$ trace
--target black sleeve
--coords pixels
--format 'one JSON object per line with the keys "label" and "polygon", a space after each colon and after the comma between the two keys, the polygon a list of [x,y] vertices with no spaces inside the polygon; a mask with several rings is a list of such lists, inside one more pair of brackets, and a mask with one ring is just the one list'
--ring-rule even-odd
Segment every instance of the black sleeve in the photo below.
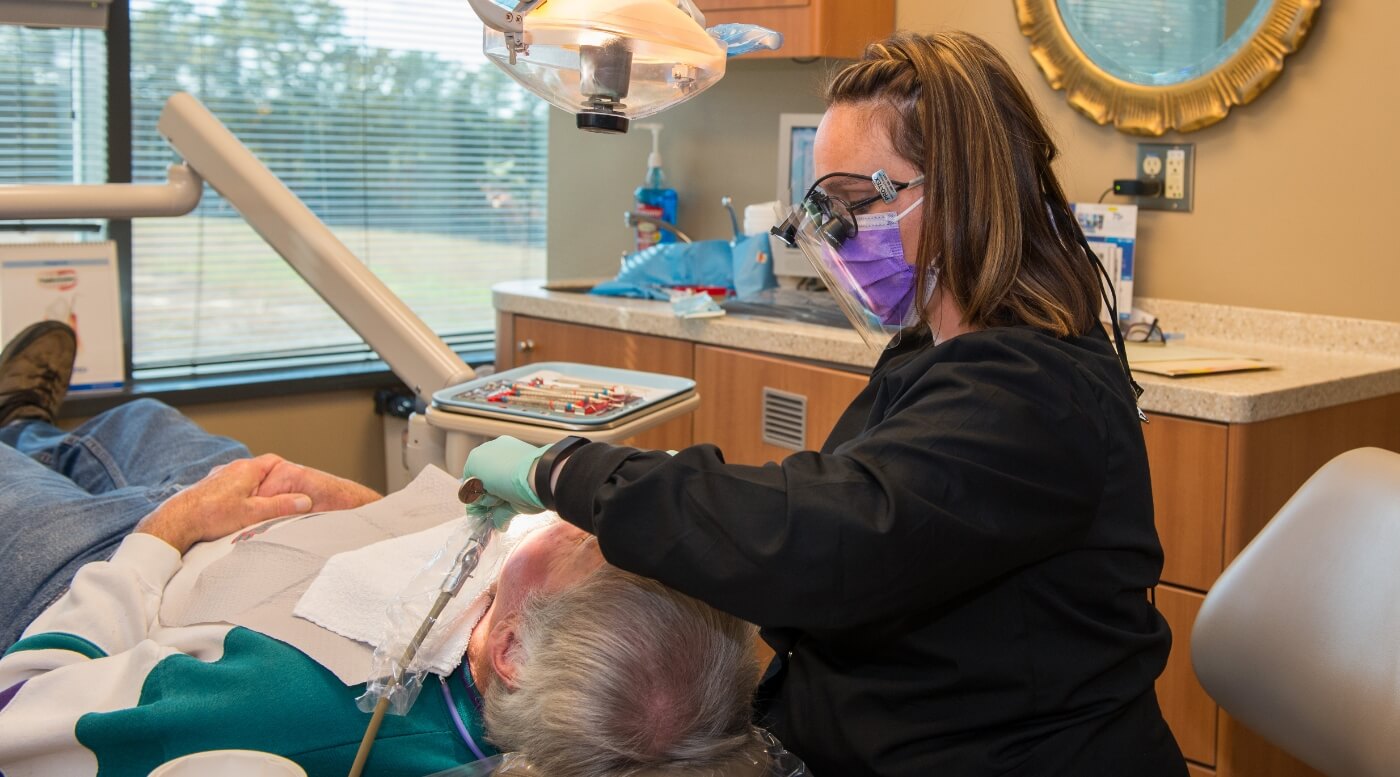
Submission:
{"label": "black sleeve", "polygon": [[1000,362],[936,363],[862,434],[827,453],[804,452],[762,467],[726,464],[718,448],[701,444],[672,455],[594,443],[579,449],[564,465],[555,492],[562,517],[598,536],[605,558],[616,566],[653,578],[761,626],[815,629],[842,628],[941,603],[1008,572],[1071,547],[1091,523],[1104,488],[1105,432],[1084,380],[1073,368],[1051,377],[1031,358],[1010,351]]}

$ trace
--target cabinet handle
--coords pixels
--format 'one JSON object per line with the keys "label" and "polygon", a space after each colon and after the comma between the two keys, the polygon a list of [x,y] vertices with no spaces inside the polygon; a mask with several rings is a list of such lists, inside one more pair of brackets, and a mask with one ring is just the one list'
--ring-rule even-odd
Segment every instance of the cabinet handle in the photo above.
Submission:
{"label": "cabinet handle", "polygon": [[517,345],[519,351],[523,353],[533,351],[535,347],[535,342],[531,339],[521,339]]}

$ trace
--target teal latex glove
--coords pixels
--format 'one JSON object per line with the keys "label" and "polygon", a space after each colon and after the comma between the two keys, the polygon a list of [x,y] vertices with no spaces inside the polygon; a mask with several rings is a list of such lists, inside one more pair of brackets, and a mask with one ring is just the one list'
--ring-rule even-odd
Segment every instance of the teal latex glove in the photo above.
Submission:
{"label": "teal latex glove", "polygon": [[469,453],[462,478],[476,477],[482,481],[487,494],[468,507],[470,513],[479,517],[489,515],[497,528],[503,528],[515,515],[539,513],[545,509],[533,487],[530,476],[535,464],[550,446],[534,446],[512,437],[503,436],[476,447]]}

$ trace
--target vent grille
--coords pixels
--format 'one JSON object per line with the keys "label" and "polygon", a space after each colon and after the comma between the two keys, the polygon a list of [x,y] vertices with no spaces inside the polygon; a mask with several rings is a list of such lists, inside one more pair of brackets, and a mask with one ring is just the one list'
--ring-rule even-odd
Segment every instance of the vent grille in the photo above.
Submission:
{"label": "vent grille", "polygon": [[762,441],[768,444],[799,451],[806,449],[807,400],[805,396],[781,391],[765,386],[762,391]]}

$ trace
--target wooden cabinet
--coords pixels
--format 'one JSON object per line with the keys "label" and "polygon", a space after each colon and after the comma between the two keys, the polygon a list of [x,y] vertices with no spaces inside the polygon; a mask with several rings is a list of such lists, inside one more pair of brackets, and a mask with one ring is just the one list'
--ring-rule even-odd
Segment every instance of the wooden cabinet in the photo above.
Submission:
{"label": "wooden cabinet", "polygon": [[804,449],[819,449],[844,410],[869,381],[867,376],[770,357],[697,344],[695,351],[695,377],[703,400],[694,417],[694,439],[696,443],[713,443],[723,450],[726,462],[757,465],[780,460],[795,452],[793,448],[775,445],[764,441],[765,388],[781,392],[784,400],[801,398],[798,403],[805,406]]}
{"label": "wooden cabinet", "polygon": [[1173,644],[1166,668],[1157,683],[1157,694],[1164,717],[1171,728],[1183,753],[1187,758],[1200,764],[1215,766],[1217,749],[1217,706],[1196,680],[1190,660],[1190,638],[1192,626],[1204,600],[1204,595],[1163,584],[1155,589],[1154,602],[1172,630]]}
{"label": "wooden cabinet", "polygon": [[1143,429],[1151,469],[1153,497],[1157,526],[1165,557],[1162,580],[1201,591],[1208,590],[1222,570],[1226,494],[1225,490],[1228,425],[1155,415]]}
{"label": "wooden cabinet", "polygon": [[[563,361],[668,374],[693,379],[693,345],[685,341],[518,316],[511,321],[498,321],[497,369],[540,362]],[[652,449],[679,449],[691,444],[692,416],[683,416],[625,441],[628,445]]]}
{"label": "wooden cabinet", "polygon": [[781,51],[751,54],[747,57],[795,58],[820,57],[855,59],[861,55],[866,45],[892,34],[895,26],[895,0],[697,0],[696,4],[705,13],[707,25],[726,23],[756,24],[784,33],[784,44]]}

